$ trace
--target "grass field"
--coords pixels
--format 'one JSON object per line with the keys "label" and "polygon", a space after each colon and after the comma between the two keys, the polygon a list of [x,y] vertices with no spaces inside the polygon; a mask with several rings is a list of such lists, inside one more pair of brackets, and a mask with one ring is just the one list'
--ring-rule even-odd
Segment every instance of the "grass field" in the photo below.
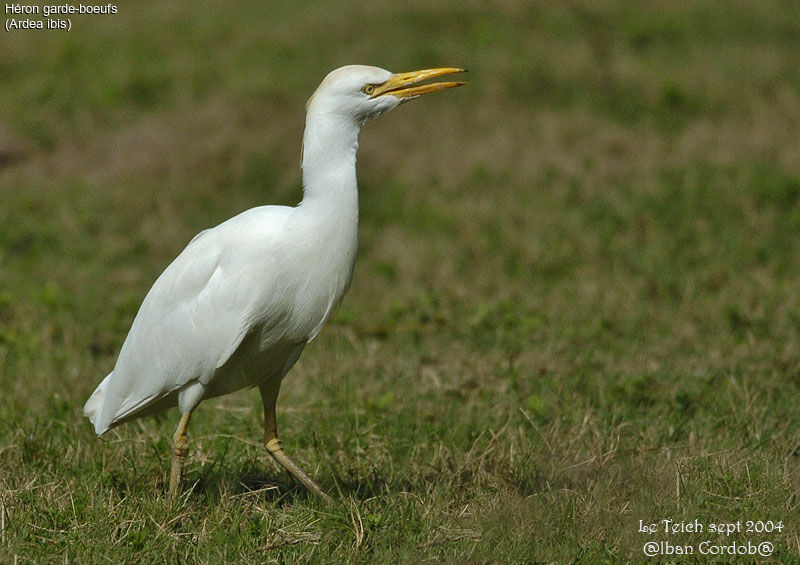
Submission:
{"label": "grass field", "polygon": [[[800,553],[800,234],[800,20],[791,1],[576,2],[561,6],[530,2],[320,2],[299,10],[251,0],[216,4],[142,1],[120,5],[116,15],[72,16],[72,31],[13,31],[0,35],[0,546],[0,563],[309,562],[647,562],[642,547],[648,540],[694,547],[689,562],[744,558],[700,553],[699,544],[774,543],[769,562],[796,563]],[[359,152],[361,248],[351,289],[335,318],[308,348],[283,385],[277,413],[284,446],[335,496],[332,506],[316,500],[269,460],[261,444],[261,402],[253,390],[202,403],[192,423],[183,498],[171,505],[164,492],[177,411],[125,425],[98,439],[80,411],[84,400],[111,367],[141,301],[153,280],[197,232],[256,204],[295,204],[300,198],[299,157],[305,101],[329,69],[356,61],[401,71],[448,64],[470,68],[470,86],[415,101],[365,127]],[[704,533],[643,534],[638,527],[665,519],[703,523]],[[710,523],[771,522],[771,532],[711,534]]]}

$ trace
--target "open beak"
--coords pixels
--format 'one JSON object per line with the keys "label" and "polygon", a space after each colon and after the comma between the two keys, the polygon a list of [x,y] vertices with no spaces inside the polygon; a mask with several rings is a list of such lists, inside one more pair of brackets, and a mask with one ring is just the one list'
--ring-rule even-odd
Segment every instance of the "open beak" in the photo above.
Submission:
{"label": "open beak", "polygon": [[452,82],[438,82],[423,84],[418,84],[426,80],[448,74],[466,72],[466,69],[454,68],[436,68],[393,74],[388,81],[375,86],[371,98],[391,94],[404,102],[425,94],[449,88],[461,86],[468,83],[462,81]]}

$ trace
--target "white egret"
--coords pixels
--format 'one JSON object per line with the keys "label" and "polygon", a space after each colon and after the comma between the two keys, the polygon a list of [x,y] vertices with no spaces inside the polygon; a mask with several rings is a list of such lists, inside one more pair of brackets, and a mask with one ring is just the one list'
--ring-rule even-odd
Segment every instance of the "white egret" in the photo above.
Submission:
{"label": "white egret", "polygon": [[253,208],[197,235],[154,283],[136,315],[114,367],[86,402],[83,410],[99,435],[121,423],[177,405],[182,415],[174,435],[169,492],[174,498],[179,489],[183,464],[188,450],[187,429],[192,412],[202,400],[258,385],[264,406],[264,440],[267,451],[313,493],[328,498],[321,488],[284,453],[277,435],[275,405],[282,379],[339,304],[350,283],[357,249],[358,200],[356,174],[356,154],[360,127],[369,120],[423,94],[458,86],[464,82],[421,83],[425,80],[464,70],[455,68],[437,68],[397,74],[376,67],[346,66],[330,72],[308,101],[302,155],[303,200],[295,207],[265,206]]}

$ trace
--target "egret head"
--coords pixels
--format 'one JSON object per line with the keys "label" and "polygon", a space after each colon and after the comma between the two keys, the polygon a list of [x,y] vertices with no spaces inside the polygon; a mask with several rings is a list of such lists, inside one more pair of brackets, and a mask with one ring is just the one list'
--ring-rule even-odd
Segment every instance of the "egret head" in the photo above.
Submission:
{"label": "egret head", "polygon": [[465,71],[457,68],[439,68],[400,73],[395,73],[375,67],[356,65],[351,65],[336,69],[328,74],[307,103],[308,112],[337,115],[355,120],[359,125],[392,109],[404,102],[428,93],[465,84],[465,82],[447,82],[419,84],[429,79],[448,74]]}

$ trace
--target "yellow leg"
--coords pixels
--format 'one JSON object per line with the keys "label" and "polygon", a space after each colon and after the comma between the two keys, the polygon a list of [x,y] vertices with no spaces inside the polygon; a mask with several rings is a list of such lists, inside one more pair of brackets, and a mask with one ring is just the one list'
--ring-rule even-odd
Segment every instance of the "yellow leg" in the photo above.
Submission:
{"label": "yellow leg", "polygon": [[286,455],[277,436],[276,415],[276,404],[280,382],[276,383],[266,383],[260,388],[265,414],[264,427],[265,431],[264,442],[267,450],[277,462],[297,479],[309,490],[328,502],[332,500],[330,496],[325,493],[317,483]]}
{"label": "yellow leg", "polygon": [[173,438],[173,448],[169,489],[169,497],[174,500],[178,493],[181,483],[183,464],[188,452],[188,440],[186,436],[191,411],[182,415],[179,423]]}

